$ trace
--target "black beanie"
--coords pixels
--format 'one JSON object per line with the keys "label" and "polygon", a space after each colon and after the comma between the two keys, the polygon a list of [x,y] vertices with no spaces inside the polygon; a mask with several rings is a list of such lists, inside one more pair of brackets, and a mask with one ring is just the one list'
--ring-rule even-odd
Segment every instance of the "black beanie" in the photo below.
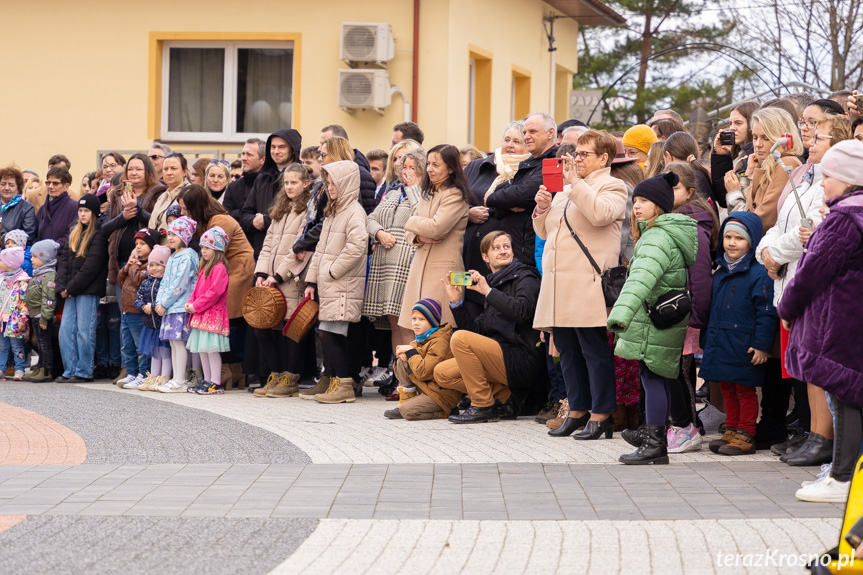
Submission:
{"label": "black beanie", "polygon": [[164,232],[156,229],[142,228],[134,235],[134,239],[139,239],[146,243],[151,249],[157,244],[161,243],[161,239],[166,236]]}
{"label": "black beanie", "polygon": [[679,177],[675,174],[670,172],[658,175],[644,180],[637,184],[633,192],[633,198],[638,197],[643,197],[651,201],[666,213],[671,213],[674,208],[674,192],[673,188],[679,183]]}
{"label": "black beanie", "polygon": [[92,211],[94,215],[98,217],[100,214],[101,203],[99,197],[94,194],[88,193],[81,197],[78,203],[78,208],[83,207],[88,209]]}

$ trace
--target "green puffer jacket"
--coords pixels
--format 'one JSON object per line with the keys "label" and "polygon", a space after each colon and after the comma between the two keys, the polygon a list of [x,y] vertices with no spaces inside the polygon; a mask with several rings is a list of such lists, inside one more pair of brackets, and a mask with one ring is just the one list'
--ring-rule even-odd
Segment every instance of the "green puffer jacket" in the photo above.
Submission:
{"label": "green puffer jacket", "polygon": [[687,267],[695,262],[698,245],[696,220],[680,213],[659,215],[654,226],[645,230],[645,223],[638,223],[642,235],[636,244],[625,284],[609,316],[607,323],[608,329],[618,335],[615,354],[621,358],[644,361],[649,369],[660,376],[671,378],[677,378],[688,323],[688,316],[675,326],[664,330],[657,329],[650,320],[642,304],[645,300],[649,306],[660,296],[672,290],[682,289],[687,285],[688,277]]}

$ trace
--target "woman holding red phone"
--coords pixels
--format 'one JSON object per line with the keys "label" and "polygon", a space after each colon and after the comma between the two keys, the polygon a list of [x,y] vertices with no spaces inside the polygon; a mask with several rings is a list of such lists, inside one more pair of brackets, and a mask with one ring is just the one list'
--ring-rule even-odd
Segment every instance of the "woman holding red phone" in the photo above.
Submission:
{"label": "woman holding red phone", "polygon": [[[543,279],[534,321],[534,329],[552,332],[560,357],[570,410],[569,415],[558,429],[548,431],[551,436],[568,436],[583,427],[583,431],[575,435],[575,439],[597,439],[603,435],[611,438],[614,424],[611,414],[616,411],[614,362],[606,334],[607,311],[600,278],[587,255],[586,251],[602,270],[619,265],[621,230],[627,199],[626,183],[610,175],[610,166],[617,153],[617,141],[605,131],[590,130],[579,137],[576,156],[563,156],[563,191],[553,195],[542,186],[536,196],[537,206],[533,213],[533,226],[538,237],[546,240],[542,262]],[[584,246],[583,250],[575,238],[576,234]]]}

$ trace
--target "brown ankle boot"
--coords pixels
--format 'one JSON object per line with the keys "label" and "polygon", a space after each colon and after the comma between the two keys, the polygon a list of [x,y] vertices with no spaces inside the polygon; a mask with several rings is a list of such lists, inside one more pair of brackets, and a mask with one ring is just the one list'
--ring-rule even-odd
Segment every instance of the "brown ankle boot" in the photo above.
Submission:
{"label": "brown ankle boot", "polygon": [[316,402],[327,404],[350,403],[356,401],[356,396],[354,390],[354,380],[351,378],[340,378],[332,380],[337,382],[337,386],[326,393],[313,396]]}
{"label": "brown ankle boot", "polygon": [[232,376],[233,382],[237,389],[246,389],[246,377],[243,372],[242,365],[243,364],[235,363],[233,364],[229,364],[230,371]]}
{"label": "brown ankle boot", "polygon": [[266,395],[268,398],[280,398],[293,397],[299,394],[299,375],[288,372],[284,372],[279,376],[277,385],[269,390]]}
{"label": "brown ankle boot", "polygon": [[334,387],[338,385],[338,378],[330,378],[327,376],[322,376],[318,382],[313,388],[301,391],[299,394],[300,399],[311,400],[315,399],[315,395],[327,393],[331,385]]}
{"label": "brown ankle boot", "polygon": [[276,373],[271,373],[269,376],[265,385],[254,390],[253,395],[256,397],[266,397],[268,392],[274,388],[278,383],[278,379],[280,374]]}
{"label": "brown ankle boot", "polygon": [[233,389],[233,380],[230,368],[228,365],[223,363],[221,367],[220,377],[225,390],[229,390]]}

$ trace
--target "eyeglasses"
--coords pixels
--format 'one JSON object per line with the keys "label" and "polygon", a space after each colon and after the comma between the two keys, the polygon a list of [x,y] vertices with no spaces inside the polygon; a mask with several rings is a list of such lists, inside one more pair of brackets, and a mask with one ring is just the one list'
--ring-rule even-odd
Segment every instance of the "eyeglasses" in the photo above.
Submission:
{"label": "eyeglasses", "polygon": [[59,181],[46,181],[46,186],[50,187],[59,186],[63,185],[63,183]]}
{"label": "eyeglasses", "polygon": [[593,154],[598,156],[599,154],[595,152],[585,151],[576,151],[573,155],[578,158],[582,160],[585,160],[589,155]]}
{"label": "eyeglasses", "polygon": [[110,169],[112,170],[118,168],[119,166],[120,165],[115,163],[113,164],[103,164],[102,167],[103,170]]}
{"label": "eyeglasses", "polygon": [[812,141],[817,144],[819,140],[828,140],[832,139],[832,135],[821,134],[817,134],[817,133],[812,136]]}
{"label": "eyeglasses", "polygon": [[235,181],[240,179],[241,177],[241,175],[237,174],[232,174],[231,177],[232,180]]}
{"label": "eyeglasses", "polygon": [[159,159],[163,159],[167,157],[164,155],[152,154],[154,155],[150,155],[149,158],[154,161],[155,161]]}
{"label": "eyeglasses", "polygon": [[230,166],[230,162],[229,162],[225,160],[211,159],[208,164],[220,164],[228,166]]}
{"label": "eyeglasses", "polygon": [[810,129],[815,128],[817,124],[817,121],[802,121],[802,120],[797,122],[797,124],[798,128],[802,129],[807,127]]}

